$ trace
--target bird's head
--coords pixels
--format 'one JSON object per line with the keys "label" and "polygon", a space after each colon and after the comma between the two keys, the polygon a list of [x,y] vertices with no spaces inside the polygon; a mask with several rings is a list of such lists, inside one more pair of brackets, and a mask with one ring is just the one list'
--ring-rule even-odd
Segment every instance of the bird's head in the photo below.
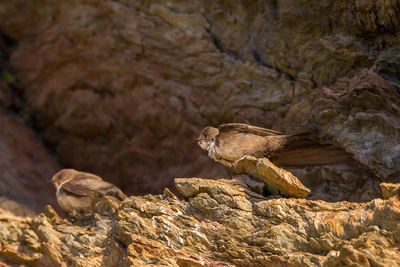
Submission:
{"label": "bird's head", "polygon": [[217,128],[211,127],[205,127],[201,132],[199,136],[196,140],[198,144],[202,149],[207,150],[208,150],[209,147],[211,143],[212,142],[214,141],[216,136],[219,134],[219,130]]}
{"label": "bird's head", "polygon": [[50,182],[56,187],[58,186],[65,181],[70,179],[78,172],[72,169],[63,169],[55,174],[49,181]]}

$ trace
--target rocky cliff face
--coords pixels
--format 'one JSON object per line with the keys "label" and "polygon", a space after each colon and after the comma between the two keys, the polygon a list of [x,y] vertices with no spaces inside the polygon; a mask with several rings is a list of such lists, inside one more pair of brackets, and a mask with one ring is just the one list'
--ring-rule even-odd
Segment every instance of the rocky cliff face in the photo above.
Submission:
{"label": "rocky cliff face", "polygon": [[[243,1],[236,2],[206,1],[99,1],[94,0],[58,1],[27,1],[18,0],[0,2],[0,26],[9,43],[11,69],[18,79],[24,100],[32,115],[36,129],[55,152],[63,165],[97,173],[121,186],[129,193],[160,192],[164,186],[170,185],[173,177],[184,175],[213,176],[224,173],[223,169],[210,161],[192,142],[202,127],[227,122],[247,122],[288,132],[311,131],[317,140],[338,145],[349,151],[366,167],[362,170],[325,169],[309,170],[302,177],[328,200],[348,199],[350,193],[362,188],[362,192],[351,194],[352,199],[367,201],[378,195],[377,182],[382,179],[395,179],[400,172],[399,155],[399,51],[399,4],[395,1]],[[339,190],[332,192],[331,181],[338,181]]]}
{"label": "rocky cliff face", "polygon": [[244,175],[230,180],[212,180],[193,178],[182,178],[174,180],[178,190],[185,199],[181,201],[167,189],[163,195],[151,195],[127,198],[123,203],[114,217],[108,217],[95,213],[89,221],[71,221],[60,218],[49,205],[42,214],[34,218],[21,217],[0,209],[0,229],[1,245],[0,255],[4,266],[11,264],[27,264],[31,266],[247,266],[399,266],[400,256],[398,249],[399,240],[400,204],[397,194],[388,200],[376,199],[367,203],[361,203],[312,201],[303,199],[267,199],[253,190],[261,185]]}
{"label": "rocky cliff face", "polygon": [[21,119],[0,108],[0,199],[1,207],[10,209],[13,205],[9,205],[9,200],[13,200],[23,205],[26,209],[30,210],[29,214],[41,212],[46,204],[55,204],[55,199],[54,197],[55,191],[51,185],[46,181],[60,168],[53,157],[37,139],[34,133],[23,123]]}
{"label": "rocky cliff face", "polygon": [[[191,1],[31,0],[0,1],[0,265],[66,266],[161,265],[186,266],[344,266],[396,266],[399,261],[399,213],[398,186],[400,171],[400,43],[399,38],[400,6],[398,2],[385,0],[346,1],[342,0],[301,1]],[[312,167],[292,171],[311,192],[307,199],[267,198],[261,194],[263,185],[244,176],[227,180],[178,179],[174,188],[173,177],[227,177],[227,170],[210,160],[193,142],[203,127],[226,122],[245,122],[286,132],[311,132],[316,141],[340,146],[354,155],[359,165]],[[59,165],[95,173],[118,185],[128,194],[161,193],[166,186],[184,196],[182,201],[166,188],[164,195],[132,196],[124,202],[114,217],[95,214],[89,220],[63,219],[50,207],[35,217],[47,203],[56,208],[54,190],[45,182],[60,168]]]}

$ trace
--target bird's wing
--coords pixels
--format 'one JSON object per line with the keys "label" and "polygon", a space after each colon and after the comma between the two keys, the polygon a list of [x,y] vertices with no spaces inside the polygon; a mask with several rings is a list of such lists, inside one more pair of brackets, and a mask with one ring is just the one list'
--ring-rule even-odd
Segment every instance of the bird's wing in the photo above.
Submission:
{"label": "bird's wing", "polygon": [[70,181],[62,185],[62,189],[79,196],[94,196],[96,192],[102,195],[111,195],[116,197],[121,200],[125,198],[126,196],[119,188],[114,185],[103,180],[98,176],[90,174],[78,174]]}
{"label": "bird's wing", "polygon": [[226,132],[235,131],[243,133],[248,133],[263,136],[268,136],[283,135],[283,133],[269,129],[264,128],[250,125],[242,123],[226,123],[228,124],[223,124],[218,127],[220,134]]}
{"label": "bird's wing", "polygon": [[[70,193],[80,196],[88,196],[92,197],[94,195],[95,191],[92,187],[91,185],[93,184],[93,180],[87,180],[87,182],[86,183],[82,181],[83,182],[77,182],[73,180],[62,185],[62,190],[64,190]],[[96,183],[99,181],[95,181]]]}
{"label": "bird's wing", "polygon": [[110,186],[102,188],[100,188],[97,192],[102,195],[107,195],[112,196],[116,198],[121,201],[125,199],[127,196],[116,186],[111,184],[109,185],[113,185],[110,187]]}

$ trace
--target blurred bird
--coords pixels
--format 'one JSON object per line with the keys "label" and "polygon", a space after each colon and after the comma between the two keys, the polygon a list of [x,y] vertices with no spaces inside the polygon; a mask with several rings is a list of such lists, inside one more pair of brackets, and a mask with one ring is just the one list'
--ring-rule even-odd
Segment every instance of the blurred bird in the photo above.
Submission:
{"label": "blurred bird", "polygon": [[210,158],[223,164],[228,167],[235,168],[239,160],[246,156],[251,156],[259,158],[265,157],[278,166],[301,167],[312,165],[326,165],[346,163],[353,163],[354,161],[351,154],[340,148],[337,148],[331,145],[324,145],[313,142],[310,138],[310,134],[306,133],[296,134],[284,134],[280,132],[250,125],[239,123],[222,124],[217,128],[208,126],[203,129],[196,140],[198,144],[202,149],[207,151]]}
{"label": "blurred bird", "polygon": [[89,213],[93,212],[95,201],[101,201],[102,199],[106,199],[115,203],[118,203],[127,197],[117,186],[116,186],[103,180],[102,178],[96,175],[78,171],[71,169],[63,169],[54,175],[50,181],[53,183],[56,189],[56,196],[60,207],[68,213]]}

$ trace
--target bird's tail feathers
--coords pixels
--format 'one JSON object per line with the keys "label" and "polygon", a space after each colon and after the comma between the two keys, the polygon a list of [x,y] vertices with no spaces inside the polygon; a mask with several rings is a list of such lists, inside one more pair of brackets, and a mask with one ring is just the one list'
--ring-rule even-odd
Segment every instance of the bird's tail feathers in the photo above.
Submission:
{"label": "bird's tail feathers", "polygon": [[292,135],[287,138],[286,148],[273,157],[273,162],[278,165],[283,166],[303,166],[322,165],[345,164],[353,164],[356,162],[350,153],[346,152],[344,149],[335,147],[332,145],[324,145],[314,142],[311,138],[310,133],[302,133],[298,134]]}
{"label": "bird's tail feathers", "polygon": [[313,145],[309,145],[305,147],[301,147],[291,150],[284,151],[275,156],[273,160],[274,163],[279,166],[291,166],[296,167],[318,165],[348,164],[353,164],[356,162],[353,158],[351,154],[347,152],[343,149],[335,147],[331,145],[321,145],[315,144]]}

